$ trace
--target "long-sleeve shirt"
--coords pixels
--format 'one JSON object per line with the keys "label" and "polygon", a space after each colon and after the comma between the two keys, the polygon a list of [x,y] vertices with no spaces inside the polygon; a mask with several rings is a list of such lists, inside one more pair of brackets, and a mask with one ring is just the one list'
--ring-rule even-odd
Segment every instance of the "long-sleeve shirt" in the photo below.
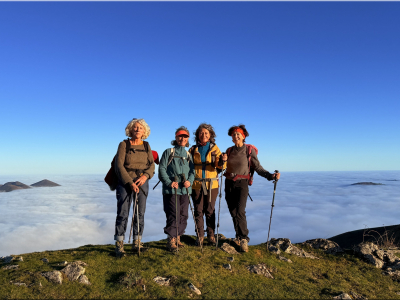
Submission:
{"label": "long-sleeve shirt", "polygon": [[[246,151],[246,146],[245,144],[241,147],[233,146],[229,155],[227,163],[227,167],[226,172],[227,174],[248,175],[249,173],[248,159]],[[273,180],[273,174],[270,173],[262,167],[259,161],[255,150],[251,150],[251,164],[254,168],[257,174],[269,180]],[[233,177],[228,175],[227,178],[232,179]]]}
{"label": "long-sleeve shirt", "polygon": [[[130,145],[130,149],[128,153],[126,153],[126,142],[122,141],[119,145],[115,159],[115,171],[120,182],[124,185],[128,183],[132,185],[134,179],[140,176],[143,174],[149,179],[153,177],[155,169],[154,161],[150,145],[148,147],[148,152],[135,150],[145,150],[144,144],[138,145]],[[138,172],[134,170],[143,170],[142,172]]]}
{"label": "long-sleeve shirt", "polygon": [[[189,156],[189,160],[187,160],[188,154],[185,147],[179,146],[175,146],[175,151],[174,156],[180,156],[173,158],[169,165],[168,164],[170,157],[171,152],[171,148],[165,150],[162,155],[159,166],[158,174],[159,178],[162,183],[162,194],[174,194],[176,190],[172,188],[171,185],[175,180],[175,176],[178,176],[179,187],[176,194],[183,195],[187,194],[187,191],[183,184],[184,180],[182,174],[185,174],[186,179],[192,185],[195,177],[194,172],[194,165],[191,156]],[[190,186],[188,189],[190,195],[192,191]]]}

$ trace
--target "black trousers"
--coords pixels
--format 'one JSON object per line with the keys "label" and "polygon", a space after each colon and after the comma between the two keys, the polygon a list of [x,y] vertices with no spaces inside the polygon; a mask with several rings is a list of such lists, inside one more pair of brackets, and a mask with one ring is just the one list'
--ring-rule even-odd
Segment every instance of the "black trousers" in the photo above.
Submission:
{"label": "black trousers", "polygon": [[250,241],[248,234],[249,232],[247,226],[246,214],[245,210],[247,202],[248,194],[248,179],[243,179],[235,181],[226,178],[225,185],[225,196],[227,203],[233,222],[234,227],[236,234],[236,238],[243,239]]}
{"label": "black trousers", "polygon": [[[189,199],[188,195],[177,195],[177,206],[178,218],[176,216],[176,198],[175,194],[163,194],[163,203],[164,211],[166,215],[166,227],[164,227],[164,233],[165,233],[173,237],[176,237],[177,232],[176,228],[178,227],[178,236],[183,235],[187,226],[188,214]],[[178,219],[178,226],[176,221]]]}
{"label": "black trousers", "polygon": [[218,195],[218,188],[211,189],[211,203],[209,200],[209,195],[204,195],[202,188],[198,190],[192,189],[192,196],[194,207],[194,211],[196,224],[199,232],[199,237],[204,237],[204,220],[203,216],[206,215],[206,223],[207,229],[206,227],[207,235],[209,236],[213,235],[215,230],[215,207],[216,199]]}

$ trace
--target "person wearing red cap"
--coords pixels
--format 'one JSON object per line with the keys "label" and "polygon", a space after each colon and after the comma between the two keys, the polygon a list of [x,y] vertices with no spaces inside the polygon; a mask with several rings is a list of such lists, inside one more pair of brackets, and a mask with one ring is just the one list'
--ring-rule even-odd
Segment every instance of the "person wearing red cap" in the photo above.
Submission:
{"label": "person wearing red cap", "polygon": [[218,194],[218,189],[219,185],[218,178],[218,172],[221,172],[226,166],[221,159],[221,152],[215,142],[216,133],[210,124],[202,123],[196,130],[194,139],[197,145],[191,147],[190,152],[192,156],[195,167],[195,180],[192,189],[192,197],[194,205],[194,214],[199,236],[197,238],[196,245],[201,246],[204,240],[204,214],[206,221],[207,241],[214,246],[216,244],[215,233],[215,205]]}
{"label": "person wearing red cap", "polygon": [[227,162],[227,166],[225,174],[226,178],[225,185],[225,197],[233,222],[234,227],[236,234],[234,241],[236,245],[240,246],[240,250],[243,252],[248,252],[248,243],[250,239],[248,236],[249,232],[247,227],[247,223],[245,210],[248,196],[249,189],[248,188],[250,176],[249,169],[249,161],[252,168],[261,176],[269,180],[279,179],[280,175],[279,173],[270,173],[261,166],[257,156],[256,151],[252,150],[250,156],[248,156],[248,148],[244,140],[250,135],[244,125],[240,125],[238,126],[232,126],[228,131],[228,135],[231,136],[234,146],[227,149],[226,154],[224,154],[222,159]]}
{"label": "person wearing red cap", "polygon": [[184,148],[189,146],[188,140],[190,135],[186,127],[182,126],[175,131],[175,139],[171,143],[174,147],[165,150],[162,155],[160,161],[158,174],[159,178],[162,183],[163,205],[164,211],[166,215],[166,225],[163,230],[168,236],[167,249],[171,251],[175,251],[179,248],[184,246],[180,241],[180,236],[184,233],[187,226],[189,200],[189,196],[194,179],[194,167],[190,153]]}

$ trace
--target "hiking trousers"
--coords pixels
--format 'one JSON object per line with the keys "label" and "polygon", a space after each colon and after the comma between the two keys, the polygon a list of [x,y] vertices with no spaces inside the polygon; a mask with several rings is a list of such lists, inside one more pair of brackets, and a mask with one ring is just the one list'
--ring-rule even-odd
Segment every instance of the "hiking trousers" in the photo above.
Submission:
{"label": "hiking trousers", "polygon": [[203,189],[199,188],[201,189],[195,190],[197,189],[192,189],[192,198],[194,206],[194,211],[195,219],[198,230],[199,237],[204,237],[204,220],[203,216],[206,215],[206,226],[207,226],[206,230],[208,236],[213,236],[215,231],[215,205],[218,194],[218,188],[215,188],[210,191],[207,191],[208,193],[211,192],[211,203],[209,200],[209,195],[204,195]]}
{"label": "hiking trousers", "polygon": [[[178,225],[178,235],[180,236],[183,235],[187,226],[188,214],[189,199],[188,195],[177,195],[178,217],[176,219],[176,207],[175,194],[163,194],[163,203],[164,211],[166,215],[166,227],[164,227],[164,233],[175,238],[177,233],[176,229]],[[176,220],[178,219],[178,224],[177,224]]]}
{"label": "hiking trousers", "polygon": [[[134,206],[135,200],[135,195],[129,186],[119,183],[116,189],[117,207],[117,215],[115,225],[115,233],[114,240],[119,241],[123,241],[125,238],[125,233],[127,228],[129,213],[131,206],[131,202]],[[142,236],[144,228],[144,217],[146,206],[146,202],[149,189],[149,184],[147,179],[146,181],[139,190],[137,201],[138,205],[139,219],[137,221],[137,213],[135,208],[135,214],[133,224],[133,240],[137,239],[137,235]],[[138,222],[139,220],[139,233],[138,230]],[[146,195],[142,192],[144,191]]]}
{"label": "hiking trousers", "polygon": [[247,224],[245,208],[246,208],[248,193],[248,179],[243,179],[234,181],[226,178],[225,185],[225,196],[226,200],[233,222],[234,227],[236,234],[236,238],[241,239],[245,239],[249,241]]}

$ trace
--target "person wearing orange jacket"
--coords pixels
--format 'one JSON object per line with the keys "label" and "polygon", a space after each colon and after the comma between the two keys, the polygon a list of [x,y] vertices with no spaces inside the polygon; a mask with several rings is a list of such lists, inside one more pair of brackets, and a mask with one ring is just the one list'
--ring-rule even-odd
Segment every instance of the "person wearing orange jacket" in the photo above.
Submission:
{"label": "person wearing orange jacket", "polygon": [[201,123],[194,134],[195,145],[188,151],[192,154],[195,171],[195,180],[192,186],[192,196],[194,207],[195,221],[197,226],[198,232],[196,243],[198,246],[202,246],[204,239],[204,216],[205,214],[206,224],[207,239],[210,244],[216,245],[215,233],[215,205],[219,187],[218,174],[227,166],[221,159],[221,152],[215,142],[216,134],[211,124]]}

